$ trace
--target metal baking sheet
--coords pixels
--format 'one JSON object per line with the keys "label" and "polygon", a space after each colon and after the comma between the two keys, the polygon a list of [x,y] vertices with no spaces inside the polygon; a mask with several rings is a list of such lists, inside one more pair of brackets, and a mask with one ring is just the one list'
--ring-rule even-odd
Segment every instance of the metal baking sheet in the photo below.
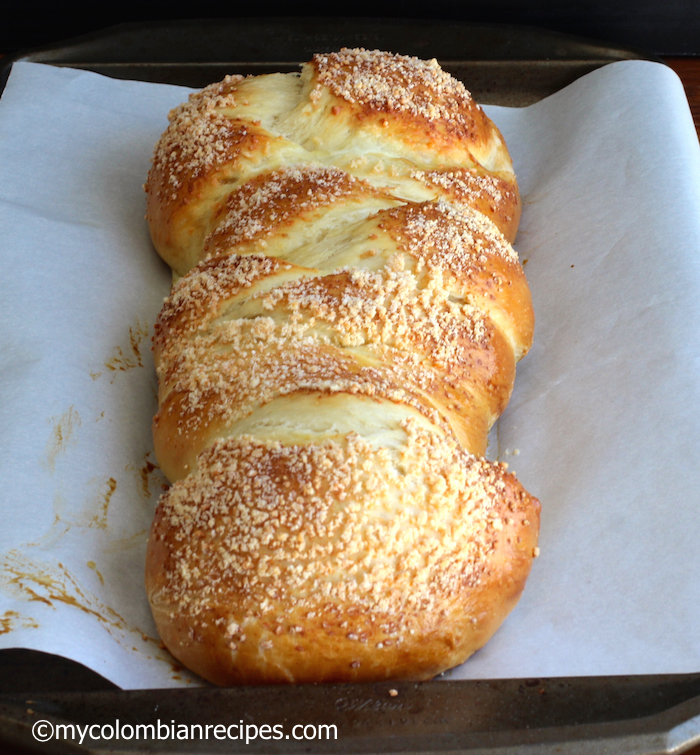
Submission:
{"label": "metal baking sheet", "polygon": [[[680,753],[700,741],[700,675],[572,678],[310,686],[122,691],[90,670],[70,661],[29,650],[0,650],[0,749],[4,752],[266,752],[393,753],[463,752],[502,755],[514,753],[640,754]],[[524,106],[553,93],[593,69],[620,59],[656,59],[651,55],[530,28],[437,21],[389,19],[250,18],[183,21],[123,25],[40,49],[23,52],[1,61],[0,88],[15,60],[82,68],[115,77],[200,87],[229,74],[295,70],[314,53],[350,46],[375,47],[439,60],[444,68],[467,83],[476,99],[485,104]],[[85,730],[84,726],[121,727],[122,739],[53,740],[41,744],[31,733],[38,721]],[[138,740],[126,737],[139,724],[159,724],[212,732],[208,738],[181,738],[174,736]],[[251,733],[269,725],[272,733],[268,739],[216,739],[216,725],[239,726]],[[335,726],[336,738],[294,739],[294,725],[311,726],[331,735]]]}
{"label": "metal baking sheet", "polygon": [[385,49],[424,58],[435,58],[455,76],[469,82],[469,89],[481,104],[524,106],[547,96],[601,65],[623,59],[655,59],[650,54],[598,44],[591,41],[526,27],[423,20],[341,18],[337,19],[287,18],[210,19],[126,24],[44,48],[20,53],[3,62],[0,85],[4,85],[13,59],[87,69],[115,77],[199,87],[221,79],[227,73],[255,74],[277,71],[294,71],[315,53],[355,46]]}

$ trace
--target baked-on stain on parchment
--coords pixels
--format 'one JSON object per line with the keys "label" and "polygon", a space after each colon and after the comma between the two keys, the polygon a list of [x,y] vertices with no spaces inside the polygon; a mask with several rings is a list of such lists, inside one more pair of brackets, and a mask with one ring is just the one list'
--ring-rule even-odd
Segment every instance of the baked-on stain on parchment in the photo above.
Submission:
{"label": "baked-on stain on parchment", "polygon": [[39,625],[31,618],[23,616],[16,611],[8,610],[0,618],[0,635],[13,631],[19,623],[23,627],[38,628]]}
{"label": "baked-on stain on parchment", "polygon": [[147,451],[143,458],[143,464],[140,466],[130,464],[125,468],[134,474],[140,494],[145,501],[150,502],[154,491],[158,489],[162,492],[168,487],[166,480],[153,456],[153,451]]}
{"label": "baked-on stain on parchment", "polygon": [[[90,497],[88,506],[79,507],[67,501],[65,493],[59,489],[54,492],[54,519],[49,530],[36,540],[25,543],[22,547],[45,547],[53,545],[72,528],[109,530],[108,518],[110,505],[114,495],[119,487],[122,496],[129,496],[129,503],[138,500],[149,507],[153,505],[154,493],[160,494],[170,486],[153,457],[153,451],[147,451],[142,458],[142,463],[128,464],[124,469],[133,476],[133,480],[124,481],[124,475],[121,475],[119,484],[116,477],[110,477],[100,482],[98,477],[88,481],[94,491]],[[149,526],[126,537],[111,537],[101,545],[105,554],[140,546],[148,536]],[[132,490],[137,494],[138,498],[133,495]]]}
{"label": "baked-on stain on parchment", "polygon": [[[53,503],[54,517],[50,530],[37,540],[25,544],[25,546],[36,546],[55,541],[73,527],[100,529],[107,529],[108,519],[108,513],[110,502],[117,488],[117,480],[112,476],[100,482],[95,493],[90,496],[89,502],[86,508],[80,508],[74,504],[67,503],[65,494],[60,490],[55,490]],[[91,486],[98,483],[99,477],[89,481]]]}
{"label": "baked-on stain on parchment", "polygon": [[[0,557],[0,588],[18,598],[57,609],[57,604],[63,604],[95,618],[119,644],[134,651],[143,653],[146,658],[167,663],[173,671],[172,678],[190,684],[192,679],[180,675],[181,670],[158,637],[149,636],[91,593],[81,588],[77,578],[72,575],[62,563],[49,565],[36,563],[18,548]],[[36,547],[61,538],[74,526],[107,529],[107,518],[110,501],[117,488],[116,477],[110,477],[100,485],[97,497],[86,519],[75,521],[63,517],[64,498],[57,490],[54,503],[55,517],[49,533],[36,542],[24,544],[24,548]],[[62,416],[51,418],[53,429],[47,445],[44,464],[51,472],[55,471],[56,458],[74,440],[75,430],[81,423],[80,417],[72,405]],[[137,327],[128,329],[132,356],[125,356],[123,348],[117,347],[115,355],[105,365],[115,373],[143,365],[140,348],[144,339],[148,337],[148,331],[137,323]],[[153,486],[168,487],[157,464],[150,459],[151,451],[145,454],[142,466],[128,465],[127,469],[136,474],[138,490],[145,499],[151,501]],[[9,633],[18,628],[38,628],[39,624],[32,618],[21,616],[17,611],[7,611],[0,619],[0,635]],[[147,529],[136,533],[131,537],[114,541],[105,548],[106,552],[133,546],[147,536]],[[96,575],[102,585],[106,580],[94,561],[88,561],[87,565]],[[135,633],[152,651],[139,650],[133,643]],[[99,378],[101,373],[90,373],[93,379]],[[98,419],[105,417],[103,411]]]}
{"label": "baked-on stain on parchment", "polygon": [[48,420],[52,425],[52,430],[46,444],[45,453],[42,463],[51,473],[55,472],[55,468],[57,457],[66,450],[69,444],[74,441],[76,429],[81,423],[80,416],[71,404],[68,410],[58,417],[52,417]]}
{"label": "baked-on stain on parchment", "polygon": [[[143,367],[142,348],[143,342],[147,340],[149,336],[148,326],[142,324],[137,320],[135,326],[129,328],[129,346],[116,346],[113,351],[113,355],[105,361],[104,365],[109,370],[115,373],[122,372],[138,367]],[[99,373],[91,373],[91,375],[99,376]]]}
{"label": "baked-on stain on parchment", "polygon": [[[149,659],[167,663],[175,673],[182,671],[158,637],[151,637],[137,627],[132,625],[122,616],[95,596],[82,589],[77,580],[62,563],[50,566],[36,562],[15,549],[4,555],[0,560],[0,586],[6,591],[29,602],[39,602],[56,609],[56,603],[64,604],[95,618],[123,648],[142,653]],[[0,617],[0,634],[11,632],[16,626],[16,619],[21,618],[15,611],[8,611],[4,620]],[[134,634],[151,648],[150,653],[139,649],[134,644]],[[24,626],[38,627],[37,622],[32,619],[22,619]],[[190,683],[190,678],[172,677]]]}
{"label": "baked-on stain on parchment", "polygon": [[100,571],[97,568],[97,564],[93,561],[91,560],[87,562],[87,566],[93,570],[95,572],[99,579],[103,586],[105,583],[104,578]]}
{"label": "baked-on stain on parchment", "polygon": [[[101,602],[96,596],[89,594],[81,588],[78,581],[62,563],[51,566],[33,561],[28,557],[15,549],[4,555],[0,562],[0,583],[9,592],[30,602],[41,602],[56,609],[55,602],[71,606],[95,618],[117,639],[122,639],[118,636],[126,632],[137,632],[142,638],[146,636],[143,632],[133,627],[119,614],[115,610]],[[153,642],[158,642],[154,637]]]}
{"label": "baked-on stain on parchment", "polygon": [[88,526],[92,526],[104,529],[107,527],[107,519],[109,503],[117,487],[117,481],[111,476],[102,486],[97,501],[97,506]]}

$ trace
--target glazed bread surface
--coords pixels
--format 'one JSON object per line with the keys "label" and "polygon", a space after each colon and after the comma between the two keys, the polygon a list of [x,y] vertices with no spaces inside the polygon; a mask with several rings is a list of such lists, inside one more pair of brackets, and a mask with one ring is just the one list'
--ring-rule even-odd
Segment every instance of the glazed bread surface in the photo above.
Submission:
{"label": "glazed bread surface", "polygon": [[527,281],[512,245],[521,211],[517,185],[503,137],[463,87],[434,62],[359,48],[315,56],[299,74],[232,76],[193,95],[170,115],[170,124],[157,146],[147,184],[149,226],[156,249],[174,270],[174,285],[156,324],[154,351],[159,380],[159,409],[153,424],[157,460],[172,485],[158,505],[147,552],[146,583],[153,614],[165,645],[185,665],[216,684],[427,679],[461,663],[490,638],[519,599],[538,548],[539,504],[504,466],[484,459],[489,430],[510,399],[517,363],[532,343],[534,319]]}

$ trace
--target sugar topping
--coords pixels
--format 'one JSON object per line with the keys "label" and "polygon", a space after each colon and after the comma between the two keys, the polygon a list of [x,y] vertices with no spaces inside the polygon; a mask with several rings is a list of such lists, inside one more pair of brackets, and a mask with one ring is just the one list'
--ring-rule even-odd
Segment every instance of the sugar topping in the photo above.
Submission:
{"label": "sugar topping", "polygon": [[380,398],[414,407],[437,425],[445,425],[445,421],[415,384],[436,383],[436,375],[426,377],[426,367],[397,359],[394,364],[377,363],[368,366],[353,353],[340,350],[305,333],[309,323],[278,326],[272,318],[259,317],[254,319],[232,320],[216,330],[216,336],[197,336],[186,346],[162,361],[159,367],[159,379],[171,389],[161,408],[161,413],[176,412],[179,433],[187,433],[213,421],[226,426],[248,415],[256,408],[280,396],[308,392],[328,394],[345,393]]}
{"label": "sugar topping", "polygon": [[438,267],[458,278],[479,265],[485,263],[489,255],[497,255],[512,264],[519,264],[518,255],[498,229],[484,214],[466,205],[450,203],[438,198],[437,202],[409,203],[400,207],[384,211],[381,226],[391,234],[401,249],[406,249],[430,266]]}
{"label": "sugar topping", "polygon": [[475,168],[452,168],[447,170],[415,170],[410,173],[412,178],[443,189],[455,200],[473,205],[481,200],[487,200],[490,204],[491,211],[516,202],[516,194],[511,185],[501,177],[485,173]]}
{"label": "sugar topping", "polygon": [[440,121],[458,125],[468,133],[474,132],[474,119],[480,115],[480,110],[463,84],[441,68],[435,59],[425,61],[415,57],[391,54],[376,50],[342,48],[338,53],[318,54],[312,58],[317,72],[316,97],[324,85],[336,96],[379,112],[407,113],[413,116],[424,118],[431,122]]}
{"label": "sugar topping", "polygon": [[288,167],[257,176],[229,195],[224,214],[216,229],[205,241],[205,251],[209,252],[264,238],[280,232],[296,222],[307,222],[312,211],[332,205],[340,199],[348,199],[378,196],[379,192],[366,183],[337,168],[314,164],[303,164]]}
{"label": "sugar topping", "polygon": [[245,77],[229,74],[223,81],[207,86],[203,90],[191,94],[186,102],[171,110],[168,116],[170,124],[156,146],[149,180],[151,184],[157,171],[164,173],[167,190],[171,191],[180,187],[184,176],[196,177],[216,166],[223,165],[241,152],[245,146],[251,148],[262,139],[252,127],[254,125],[235,116],[236,100],[235,95],[236,85]]}
{"label": "sugar topping", "polygon": [[[195,616],[207,611],[218,615],[240,635],[248,618],[278,619],[284,631],[303,631],[303,626],[284,626],[286,618],[293,609],[304,609],[310,616],[334,610],[350,600],[358,611],[392,623],[384,627],[387,635],[401,635],[411,624],[411,612],[436,611],[462,590],[478,586],[496,546],[505,516],[523,518],[523,491],[502,466],[474,458],[449,439],[405,421],[406,444],[401,451],[378,448],[352,433],[342,440],[302,446],[287,446],[246,436],[220,441],[202,454],[197,472],[172,487],[159,504],[157,538],[168,537],[172,552],[165,566],[165,590],[176,611]],[[235,608],[227,596],[236,594]]]}
{"label": "sugar topping", "polygon": [[278,287],[263,296],[263,307],[273,309],[282,301],[294,316],[304,310],[307,316],[333,325],[336,344],[349,347],[373,343],[382,343],[403,351],[425,353],[435,363],[446,369],[453,368],[459,362],[464,341],[485,345],[487,325],[483,314],[474,306],[453,302],[448,291],[442,284],[442,276],[437,269],[419,280],[413,273],[395,264],[377,271],[350,267],[319,278],[306,278]]}
{"label": "sugar topping", "polygon": [[[157,341],[161,347],[158,370],[162,384],[170,389],[175,405],[166,401],[165,410],[180,412],[180,429],[193,429],[214,419],[228,425],[275,397],[301,391],[360,394],[412,405],[437,425],[445,424],[428,395],[442,395],[449,386],[462,390],[462,400],[468,400],[465,381],[472,384],[496,364],[489,356],[493,349],[493,325],[475,305],[454,301],[438,267],[417,275],[403,268],[401,256],[377,272],[358,268],[341,269],[323,276],[302,276],[246,295],[252,282],[289,266],[264,257],[232,255],[203,263],[180,281],[166,304],[157,329]],[[242,318],[231,301],[239,295],[237,306],[246,308]],[[489,371],[489,382],[500,381]]]}
{"label": "sugar topping", "polygon": [[251,147],[257,137],[248,124],[241,121],[232,120],[216,112],[206,112],[194,118],[189,111],[183,111],[166,131],[159,144],[153,160],[153,169],[162,171],[167,175],[166,186],[171,189],[179,188],[185,175],[196,177],[216,166],[224,165],[241,152],[244,146]]}
{"label": "sugar topping", "polygon": [[243,290],[249,288],[256,282],[280,270],[289,270],[293,266],[275,259],[259,255],[240,256],[233,255],[229,257],[218,257],[202,262],[186,276],[180,279],[173,287],[170,296],[166,298],[155,327],[155,341],[161,343],[167,329],[170,337],[179,337],[188,332],[206,327],[209,321],[218,314],[221,303],[234,297]]}

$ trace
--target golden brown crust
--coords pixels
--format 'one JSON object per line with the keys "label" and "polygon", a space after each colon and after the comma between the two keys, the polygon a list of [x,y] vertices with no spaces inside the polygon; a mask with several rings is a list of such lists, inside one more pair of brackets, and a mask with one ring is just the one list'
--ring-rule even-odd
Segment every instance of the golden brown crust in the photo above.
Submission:
{"label": "golden brown crust", "polygon": [[294,164],[336,165],[345,171],[391,188],[400,196],[415,194],[417,185],[426,184],[427,193],[463,202],[466,193],[481,195],[480,207],[512,242],[520,211],[520,201],[510,159],[501,135],[461,83],[442,71],[436,62],[366,50],[345,50],[315,58],[305,66],[301,79],[294,74],[275,74],[250,78],[231,76],[190,96],[189,100],[169,114],[170,124],[157,147],[147,182],[148,204],[147,215],[156,249],[180,276],[202,260],[202,245],[228,196],[258,174]]}
{"label": "golden brown crust", "polygon": [[291,166],[254,177],[231,194],[214,219],[215,229],[204,241],[203,251],[207,257],[225,254],[234,248],[238,255],[252,250],[266,252],[269,240],[275,237],[293,237],[303,235],[304,229],[319,223],[322,215],[340,205],[345,213],[351,212],[366,202],[380,202],[379,206],[391,206],[397,204],[396,199],[375,189],[370,185],[337,168],[310,164],[304,164],[297,166]]}
{"label": "golden brown crust", "polygon": [[159,380],[159,410],[152,425],[159,464],[173,485],[159,504],[148,547],[146,582],[156,624],[167,647],[188,667],[218,684],[426,679],[463,661],[487,641],[519,598],[536,551],[540,506],[502,466],[483,460],[488,432],[510,398],[517,361],[531,348],[534,322],[529,290],[512,242],[521,213],[517,185],[502,137],[463,87],[432,62],[360,49],[315,56],[298,75],[231,77],[196,94],[172,112],[147,181],[149,223],[155,246],[179,277],[156,322],[154,351]]}
{"label": "golden brown crust", "polygon": [[202,455],[197,473],[174,485],[159,505],[148,554],[149,597],[164,640],[175,656],[210,679],[223,684],[429,678],[461,662],[491,636],[522,591],[536,544],[540,507],[501,466],[473,458],[451,440],[404,421],[405,447],[393,453],[350,435],[339,441],[292,447],[245,437],[218,442]]}
{"label": "golden brown crust", "polygon": [[328,108],[331,116],[347,124],[348,130],[377,138],[388,144],[397,142],[401,151],[407,150],[417,163],[424,161],[461,165],[470,158],[486,162],[500,136],[463,84],[441,69],[436,60],[425,61],[412,57],[358,49],[344,49],[340,52],[314,56],[312,62],[315,74],[309,98],[318,108]]}
{"label": "golden brown crust", "polygon": [[516,236],[521,214],[521,204],[518,188],[512,176],[506,177],[487,171],[480,166],[466,168],[454,168],[443,170],[417,171],[412,173],[412,177],[424,181],[427,186],[434,188],[445,198],[457,203],[470,206],[490,218],[511,244]]}

